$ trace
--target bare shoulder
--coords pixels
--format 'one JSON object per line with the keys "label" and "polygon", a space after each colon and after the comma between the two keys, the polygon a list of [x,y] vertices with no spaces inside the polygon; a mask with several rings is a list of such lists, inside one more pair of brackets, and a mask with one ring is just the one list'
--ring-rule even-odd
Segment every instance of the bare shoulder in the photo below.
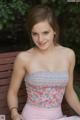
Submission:
{"label": "bare shoulder", "polygon": [[75,53],[73,49],[67,47],[61,46],[61,49],[67,56],[71,57],[75,57]]}
{"label": "bare shoulder", "polygon": [[30,50],[23,51],[19,53],[16,57],[15,61],[20,62],[22,64],[24,64],[28,62],[31,58],[33,54],[33,49],[28,49]]}
{"label": "bare shoulder", "polygon": [[66,51],[69,58],[70,59],[75,59],[75,53],[73,49],[65,47],[65,51]]}
{"label": "bare shoulder", "polygon": [[71,62],[75,61],[75,53],[73,49],[67,47],[61,46],[62,48],[62,50],[64,54],[64,57],[66,55],[70,63]]}

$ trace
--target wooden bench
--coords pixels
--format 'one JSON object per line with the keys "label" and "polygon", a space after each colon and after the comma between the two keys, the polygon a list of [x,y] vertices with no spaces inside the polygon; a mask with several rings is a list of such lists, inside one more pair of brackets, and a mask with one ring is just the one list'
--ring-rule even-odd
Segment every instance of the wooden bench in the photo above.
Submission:
{"label": "wooden bench", "polygon": [[[10,112],[7,105],[7,98],[6,100],[7,96],[7,93],[9,85],[12,72],[14,60],[16,56],[19,52],[11,52],[7,53],[0,53],[0,115],[2,115],[2,114],[6,116],[6,120],[11,120],[10,116]],[[27,98],[26,91],[24,83],[24,82],[23,80],[19,93],[19,112],[21,112],[23,107],[25,103]],[[76,113],[69,107],[69,105],[64,101],[66,100],[63,100],[62,109],[63,107],[63,112],[68,115],[72,115]]]}
{"label": "wooden bench", "polygon": [[[14,60],[16,56],[18,53],[19,52],[10,52],[8,53],[0,53],[0,115],[5,115],[6,119],[7,120],[11,120],[10,116],[10,112],[7,105],[7,93],[9,85],[12,72]],[[23,82],[20,89],[19,96],[19,111],[21,112],[22,109],[26,101],[26,93],[25,89],[24,82]]]}

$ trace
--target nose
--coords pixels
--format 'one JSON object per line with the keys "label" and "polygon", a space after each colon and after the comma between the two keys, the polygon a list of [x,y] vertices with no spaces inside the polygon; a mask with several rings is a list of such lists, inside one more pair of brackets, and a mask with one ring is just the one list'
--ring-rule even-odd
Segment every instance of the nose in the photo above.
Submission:
{"label": "nose", "polygon": [[41,43],[43,40],[42,35],[39,35],[38,37],[38,41]]}

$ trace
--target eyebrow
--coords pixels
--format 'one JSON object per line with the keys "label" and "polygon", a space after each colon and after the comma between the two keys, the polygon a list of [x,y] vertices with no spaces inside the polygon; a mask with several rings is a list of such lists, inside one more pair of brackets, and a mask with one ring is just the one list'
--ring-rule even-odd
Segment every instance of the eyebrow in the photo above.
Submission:
{"label": "eyebrow", "polygon": [[[42,31],[42,33],[50,31],[49,29],[46,29]],[[32,31],[32,33],[38,33],[36,31]]]}

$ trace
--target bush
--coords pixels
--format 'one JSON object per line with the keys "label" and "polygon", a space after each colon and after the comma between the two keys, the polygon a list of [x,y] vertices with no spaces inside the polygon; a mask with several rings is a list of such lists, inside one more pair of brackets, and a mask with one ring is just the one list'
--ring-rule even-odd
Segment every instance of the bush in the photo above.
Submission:
{"label": "bush", "polygon": [[74,88],[79,98],[80,101],[80,88],[79,84],[75,83],[74,86]]}
{"label": "bush", "polygon": [[12,0],[9,2],[4,2],[4,0],[0,0],[0,30],[9,26],[11,22],[12,23],[14,20],[15,22],[15,19],[21,16],[24,16],[28,9],[29,9],[29,5],[21,0]]}

